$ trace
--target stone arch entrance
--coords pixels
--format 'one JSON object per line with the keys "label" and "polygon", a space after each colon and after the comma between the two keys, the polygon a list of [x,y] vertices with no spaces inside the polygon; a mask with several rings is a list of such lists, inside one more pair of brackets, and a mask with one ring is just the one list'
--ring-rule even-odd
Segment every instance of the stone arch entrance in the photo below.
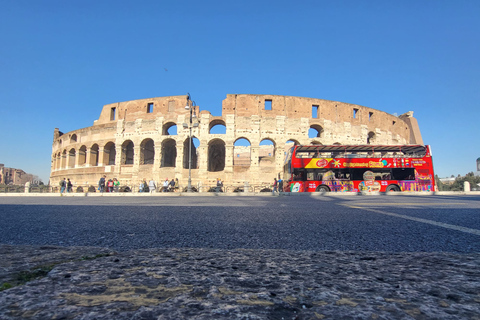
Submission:
{"label": "stone arch entrance", "polygon": [[134,145],[133,141],[130,140],[126,140],[122,145],[122,152],[121,159],[122,164],[127,165],[133,165],[134,163]]}
{"label": "stone arch entrance", "polygon": [[233,165],[239,167],[249,167],[251,164],[251,144],[249,140],[243,137],[236,139],[234,143]]}
{"label": "stone arch entrance", "polygon": [[214,139],[209,142],[208,147],[208,164],[207,171],[214,172],[223,171],[225,167],[225,154],[226,156],[225,147],[225,142],[220,139]]}
{"label": "stone arch entrance", "polygon": [[174,139],[167,139],[162,142],[162,152],[161,167],[175,167],[176,157],[177,156],[176,143]]}
{"label": "stone arch entrance", "polygon": [[367,144],[374,144],[376,139],[376,134],[373,132],[369,132],[368,135],[367,140]]}
{"label": "stone arch entrance", "polygon": [[87,149],[85,145],[82,145],[79,150],[79,152],[78,156],[79,158],[78,162],[80,166],[84,166],[86,163],[87,157]]}
{"label": "stone arch entrance", "polygon": [[116,157],[116,152],[115,145],[113,142],[109,142],[105,145],[104,150],[104,161],[106,165],[115,165]]}
{"label": "stone arch entrance", "polygon": [[261,139],[259,146],[259,165],[262,166],[271,166],[275,164],[275,142],[271,139],[267,138],[262,140]]}
{"label": "stone arch entrance", "polygon": [[92,166],[98,166],[99,152],[99,148],[98,144],[94,144],[90,149],[90,157],[89,164]]}
{"label": "stone arch entrance", "polygon": [[172,122],[168,122],[163,125],[162,134],[163,135],[177,135],[177,127],[176,123]]}
{"label": "stone arch entrance", "polygon": [[142,141],[140,151],[140,164],[154,164],[155,152],[154,141],[149,138]]}
{"label": "stone arch entrance", "polygon": [[215,119],[209,123],[209,134],[226,134],[226,126],[225,121],[219,119]]}
{"label": "stone arch entrance", "polygon": [[68,153],[67,167],[70,168],[74,168],[75,166],[76,150],[73,148],[72,147]]}
{"label": "stone arch entrance", "polygon": [[189,156],[190,154],[189,152],[190,144],[192,148],[191,152],[192,160],[191,168],[193,169],[197,169],[198,167],[198,154],[196,145],[198,145],[198,141],[199,141],[194,135],[191,139],[191,144],[190,143],[190,138],[185,139],[184,143],[183,144],[183,168],[188,170],[189,166]]}
{"label": "stone arch entrance", "polygon": [[314,124],[315,125],[311,125],[309,130],[308,133],[308,137],[311,138],[322,138],[324,130],[320,125]]}

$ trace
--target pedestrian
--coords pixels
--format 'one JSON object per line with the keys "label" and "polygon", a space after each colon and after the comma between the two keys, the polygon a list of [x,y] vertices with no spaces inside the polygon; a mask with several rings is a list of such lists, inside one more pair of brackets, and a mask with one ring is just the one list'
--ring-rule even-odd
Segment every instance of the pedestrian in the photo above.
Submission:
{"label": "pedestrian", "polygon": [[72,189],[73,185],[69,178],[66,180],[68,180],[67,185],[67,193],[69,193],[73,191]]}
{"label": "pedestrian", "polygon": [[60,193],[62,194],[64,193],[67,185],[66,182],[66,178],[64,178],[64,179],[60,181],[60,188],[61,186]]}
{"label": "pedestrian", "polygon": [[163,183],[163,192],[168,192],[169,182],[168,178],[167,177]]}
{"label": "pedestrian", "polygon": [[222,187],[223,187],[223,183],[221,179],[219,178],[217,178],[216,189],[217,194],[219,192],[223,192]]}
{"label": "pedestrian", "polygon": [[273,187],[272,194],[274,194],[278,192],[278,183],[276,178],[274,178]]}
{"label": "pedestrian", "polygon": [[175,181],[172,177],[172,179],[169,184],[169,190],[170,192],[174,192],[175,190]]}
{"label": "pedestrian", "polygon": [[99,183],[99,188],[98,188],[101,193],[103,193],[105,190],[106,179],[106,175],[104,175],[104,176],[100,178]]}
{"label": "pedestrian", "polygon": [[114,192],[119,192],[119,189],[120,183],[116,178],[112,179],[114,180]]}
{"label": "pedestrian", "polygon": [[113,192],[114,184],[114,183],[112,179],[109,179],[107,183],[107,192],[109,192],[109,193]]}
{"label": "pedestrian", "polygon": [[180,186],[179,185],[179,181],[177,177],[175,180],[175,191],[179,190]]}
{"label": "pedestrian", "polygon": [[278,191],[279,193],[283,192],[283,181],[280,177],[278,180]]}
{"label": "pedestrian", "polygon": [[154,180],[153,179],[149,181],[149,189],[150,193],[151,193],[155,192],[156,188],[156,185]]}
{"label": "pedestrian", "polygon": [[139,188],[139,192],[148,192],[149,190],[148,183],[147,185],[146,179],[143,179],[143,181],[141,181]]}

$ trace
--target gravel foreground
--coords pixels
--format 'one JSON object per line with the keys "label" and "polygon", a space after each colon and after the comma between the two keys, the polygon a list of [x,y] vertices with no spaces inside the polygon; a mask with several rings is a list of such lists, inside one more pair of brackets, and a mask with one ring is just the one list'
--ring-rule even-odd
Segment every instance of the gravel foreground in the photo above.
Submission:
{"label": "gravel foreground", "polygon": [[114,252],[106,248],[0,245],[0,319],[480,319],[480,254],[344,252],[338,251],[232,250],[185,248],[167,248]]}

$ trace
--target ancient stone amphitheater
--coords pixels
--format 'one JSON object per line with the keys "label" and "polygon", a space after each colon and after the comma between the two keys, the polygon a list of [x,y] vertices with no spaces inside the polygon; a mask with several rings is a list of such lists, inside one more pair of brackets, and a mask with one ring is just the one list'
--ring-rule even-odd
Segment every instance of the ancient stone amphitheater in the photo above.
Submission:
{"label": "ancient stone amphitheater", "polygon": [[[120,179],[122,185],[128,185],[134,188],[144,179],[160,182],[166,179],[178,178],[182,187],[186,186],[189,174],[189,153],[191,144],[191,174],[193,186],[211,186],[218,177],[230,186],[241,185],[247,182],[251,185],[268,184],[282,172],[286,148],[293,143],[300,144],[423,144],[419,128],[412,111],[397,117],[378,110],[353,104],[310,98],[272,95],[228,94],[222,105],[222,116],[214,116],[194,105],[188,95],[161,97],[129,101],[105,105],[93,126],[64,133],[54,129],[50,183],[55,186],[64,177],[71,179],[75,185],[96,185],[101,176]],[[190,128],[194,142],[190,143]],[[184,108],[188,103],[190,110]],[[239,141],[248,142],[239,145]]]}

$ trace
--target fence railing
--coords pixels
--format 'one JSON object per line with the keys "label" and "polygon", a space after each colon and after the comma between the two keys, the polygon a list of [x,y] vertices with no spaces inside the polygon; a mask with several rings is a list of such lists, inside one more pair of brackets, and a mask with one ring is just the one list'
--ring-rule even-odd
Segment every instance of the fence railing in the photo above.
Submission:
{"label": "fence railing", "polygon": [[[227,184],[219,188],[214,184],[200,185],[192,186],[192,192],[202,192],[200,193],[209,192],[236,193],[243,192],[251,193],[272,192],[272,188],[271,185],[265,184],[249,185],[251,184],[233,184],[229,185]],[[0,185],[0,193],[60,193],[62,187],[58,186],[29,186],[27,191],[27,186]],[[100,192],[98,186],[88,185],[75,185],[69,190],[65,189],[63,193],[96,193]],[[118,188],[114,188],[112,192],[123,192],[140,193],[139,186],[133,186],[123,185]],[[168,192],[187,192],[187,186],[181,186],[173,191],[169,190]],[[154,192],[164,192],[163,186],[157,186]],[[110,191],[106,186],[104,192],[110,192]]]}

